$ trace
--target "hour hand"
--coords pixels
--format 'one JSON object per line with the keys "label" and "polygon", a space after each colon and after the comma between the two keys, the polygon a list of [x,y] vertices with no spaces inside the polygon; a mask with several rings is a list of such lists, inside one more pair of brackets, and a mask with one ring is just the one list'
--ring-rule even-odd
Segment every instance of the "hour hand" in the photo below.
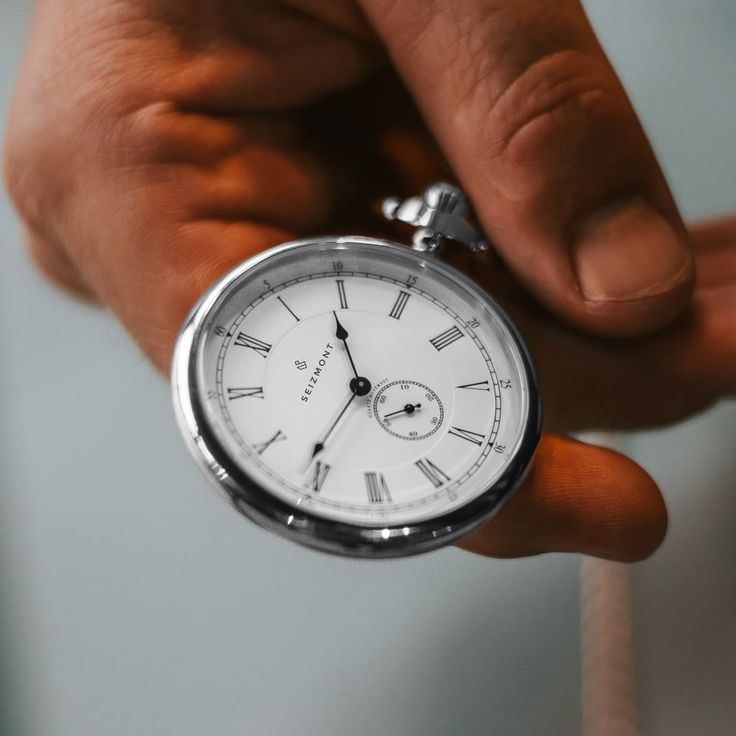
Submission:
{"label": "hour hand", "polygon": [[333,314],[335,318],[336,326],[336,337],[340,340],[344,342],[349,336],[349,334],[342,324],[340,322],[335,311],[333,309]]}
{"label": "hour hand", "polygon": [[336,338],[342,342],[345,348],[347,354],[355,377],[360,378],[351,354],[347,341],[349,334],[339,320],[335,311],[333,309],[333,313],[336,324]]}

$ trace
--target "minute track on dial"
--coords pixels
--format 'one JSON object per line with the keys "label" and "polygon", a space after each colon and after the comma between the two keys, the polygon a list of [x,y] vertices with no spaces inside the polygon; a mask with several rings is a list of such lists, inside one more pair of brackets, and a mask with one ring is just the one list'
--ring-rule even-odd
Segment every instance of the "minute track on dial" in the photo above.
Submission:
{"label": "minute track on dial", "polygon": [[321,439],[316,442],[313,448],[310,460],[310,464],[318,454],[322,452],[325,448],[326,443],[329,438],[341,421],[357,396],[356,392],[353,391],[345,404],[339,412],[334,420],[330,424],[321,437]]}

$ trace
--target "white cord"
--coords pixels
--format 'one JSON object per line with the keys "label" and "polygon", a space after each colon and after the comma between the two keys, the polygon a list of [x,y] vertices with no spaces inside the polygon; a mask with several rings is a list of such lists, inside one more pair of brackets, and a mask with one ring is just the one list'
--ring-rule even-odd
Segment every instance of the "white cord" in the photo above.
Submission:
{"label": "white cord", "polygon": [[639,736],[636,702],[632,632],[632,612],[628,565],[589,558],[584,558],[581,565],[581,651],[583,736]]}
{"label": "white cord", "polygon": [[[630,569],[628,565],[591,558],[583,558],[580,571],[581,585],[581,626],[582,736],[640,736],[637,716],[633,638],[632,602],[630,584]],[[615,439],[606,434],[585,438],[598,444],[608,446],[616,444]]]}

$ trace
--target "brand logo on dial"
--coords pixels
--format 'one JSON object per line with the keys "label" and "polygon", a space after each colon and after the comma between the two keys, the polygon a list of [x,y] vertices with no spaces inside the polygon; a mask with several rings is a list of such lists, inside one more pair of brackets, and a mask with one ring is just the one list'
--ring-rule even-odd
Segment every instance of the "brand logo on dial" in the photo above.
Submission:
{"label": "brand logo on dial", "polygon": [[301,401],[308,402],[313,393],[321,375],[335,347],[328,342],[325,347],[321,355],[317,361],[316,365],[307,383],[301,396]]}

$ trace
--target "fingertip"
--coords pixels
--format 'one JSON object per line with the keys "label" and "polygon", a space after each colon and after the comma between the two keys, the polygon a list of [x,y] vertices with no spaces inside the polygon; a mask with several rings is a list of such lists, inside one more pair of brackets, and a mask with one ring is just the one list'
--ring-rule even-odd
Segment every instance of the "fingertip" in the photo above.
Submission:
{"label": "fingertip", "polygon": [[562,437],[553,437],[555,453],[542,459],[544,464],[537,479],[546,502],[548,515],[554,522],[549,528],[548,546],[559,551],[577,551],[596,557],[625,562],[642,560],[651,555],[662,543],[667,531],[667,512],[664,500],[654,479],[637,463],[617,451]]}
{"label": "fingertip", "polygon": [[492,557],[518,557],[550,552],[578,552],[597,557],[624,562],[634,562],[650,556],[662,543],[667,531],[667,510],[658,487],[650,475],[634,462],[617,452],[547,433],[540,444],[529,475],[516,494],[491,521],[459,544],[466,550]]}
{"label": "fingertip", "polygon": [[581,509],[576,526],[581,532],[584,552],[592,556],[628,563],[644,560],[652,555],[660,546],[665,539],[668,527],[668,513],[663,497],[655,481],[646,471],[633,461],[617,452],[602,448],[593,448],[602,455],[600,463],[606,476],[605,488],[601,485],[593,495],[593,502]]}

